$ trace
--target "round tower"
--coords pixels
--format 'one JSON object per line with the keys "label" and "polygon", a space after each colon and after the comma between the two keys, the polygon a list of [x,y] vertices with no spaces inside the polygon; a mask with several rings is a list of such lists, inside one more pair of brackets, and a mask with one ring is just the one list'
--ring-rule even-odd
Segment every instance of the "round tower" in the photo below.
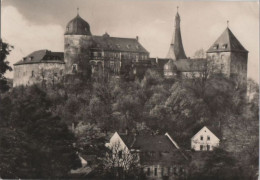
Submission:
{"label": "round tower", "polygon": [[93,42],[89,24],[83,19],[79,16],[79,13],[76,14],[78,15],[67,24],[66,29],[64,36],[64,52],[65,70],[65,74],[80,74],[84,76],[85,77],[89,76],[91,71],[90,68],[89,62],[90,56],[90,47],[92,46]]}

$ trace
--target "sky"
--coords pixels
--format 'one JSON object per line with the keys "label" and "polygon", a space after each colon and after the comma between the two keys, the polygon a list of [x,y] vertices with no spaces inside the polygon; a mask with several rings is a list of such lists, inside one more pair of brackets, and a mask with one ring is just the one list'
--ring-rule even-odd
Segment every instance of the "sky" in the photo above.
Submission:
{"label": "sky", "polygon": [[[227,20],[229,20],[229,27],[234,34],[244,47],[249,51],[248,66],[248,77],[252,78],[257,81],[259,76],[259,2],[253,2],[195,1],[147,0],[42,0],[2,0],[1,19],[2,39],[15,47],[8,58],[11,65],[36,50],[43,49],[47,49],[53,51],[64,51],[64,32],[67,23],[76,16],[78,6],[80,16],[90,24],[92,34],[97,35],[103,35],[106,31],[110,36],[119,37],[127,37],[134,38],[138,36],[141,43],[150,53],[150,57],[158,57],[165,58],[171,41],[174,27],[174,20],[177,10],[178,5],[181,18],[181,31],[184,48],[187,56],[192,57],[197,50],[202,49],[207,50],[227,27]],[[7,76],[12,78],[14,72],[9,72]]]}

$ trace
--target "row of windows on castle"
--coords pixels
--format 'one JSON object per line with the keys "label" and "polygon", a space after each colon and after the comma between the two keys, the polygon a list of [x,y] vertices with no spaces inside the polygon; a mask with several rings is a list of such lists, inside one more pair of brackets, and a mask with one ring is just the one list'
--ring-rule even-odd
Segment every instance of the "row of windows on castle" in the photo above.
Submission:
{"label": "row of windows on castle", "polygon": [[[60,69],[59,72],[53,72],[52,75],[54,76],[58,76],[58,75],[62,76],[63,74],[63,69]],[[31,71],[31,73],[30,77],[35,77],[36,76],[35,71]],[[45,76],[47,74],[42,70],[40,74],[41,76]],[[25,71],[21,74],[24,76],[27,76],[27,71]],[[17,77],[20,77],[20,73],[18,70],[17,75]]]}
{"label": "row of windows on castle", "polygon": [[122,53],[108,52],[104,53],[106,52],[91,52],[91,57],[94,58],[114,58],[129,59],[133,59],[137,61],[140,60],[146,60],[148,57],[149,56],[145,54],[129,53]]}
{"label": "row of windows on castle", "polygon": [[[102,51],[94,51],[96,52],[91,52],[91,58],[97,59],[104,58],[110,58],[127,59],[133,59],[137,61],[140,60],[144,60],[148,59],[148,55],[145,53],[136,53],[122,52],[118,52]],[[81,52],[83,52],[86,50],[82,49]],[[79,49],[77,48],[76,48],[74,49]],[[78,52],[78,50],[75,51]]]}
{"label": "row of windows on castle", "polygon": [[[132,46],[131,44],[127,44],[125,47],[130,50],[130,49],[133,50],[140,50],[141,49],[140,45],[138,45]],[[112,45],[113,44],[108,44],[107,47],[108,48],[112,50],[116,50],[114,49],[120,50],[122,47],[121,48],[120,44]],[[97,48],[101,48],[101,45],[99,44],[96,45]],[[70,46],[69,42],[67,45],[66,43],[66,47],[69,47]],[[81,50],[84,51],[85,49],[86,48],[82,47]]]}
{"label": "row of windows on castle", "polygon": [[[160,172],[161,176],[168,176],[172,174],[177,175],[184,175],[185,173],[185,169],[182,167],[162,167],[161,169],[160,167],[161,173]],[[154,167],[147,167],[146,170],[146,175],[149,176],[159,176],[158,170],[160,169],[156,166]]]}

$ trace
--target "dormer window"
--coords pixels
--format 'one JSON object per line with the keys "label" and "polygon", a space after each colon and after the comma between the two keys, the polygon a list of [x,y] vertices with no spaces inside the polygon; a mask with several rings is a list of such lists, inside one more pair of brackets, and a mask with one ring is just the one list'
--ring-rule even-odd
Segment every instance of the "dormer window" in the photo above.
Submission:
{"label": "dormer window", "polygon": [[227,44],[223,44],[222,47],[222,49],[227,49],[228,45]]}
{"label": "dormer window", "polygon": [[130,46],[128,43],[127,48],[130,49],[131,45]]}
{"label": "dormer window", "polygon": [[215,50],[219,48],[219,46],[220,45],[216,44],[213,46],[213,50],[214,48]]}
{"label": "dormer window", "polygon": [[139,45],[136,45],[136,49],[139,49],[140,48]]}

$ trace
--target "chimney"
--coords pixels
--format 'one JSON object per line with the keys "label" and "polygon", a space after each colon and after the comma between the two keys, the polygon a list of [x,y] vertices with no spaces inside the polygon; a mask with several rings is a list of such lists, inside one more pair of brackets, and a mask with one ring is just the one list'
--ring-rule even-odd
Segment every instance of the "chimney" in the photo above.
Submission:
{"label": "chimney", "polygon": [[136,40],[139,41],[139,37],[137,36],[136,35]]}

